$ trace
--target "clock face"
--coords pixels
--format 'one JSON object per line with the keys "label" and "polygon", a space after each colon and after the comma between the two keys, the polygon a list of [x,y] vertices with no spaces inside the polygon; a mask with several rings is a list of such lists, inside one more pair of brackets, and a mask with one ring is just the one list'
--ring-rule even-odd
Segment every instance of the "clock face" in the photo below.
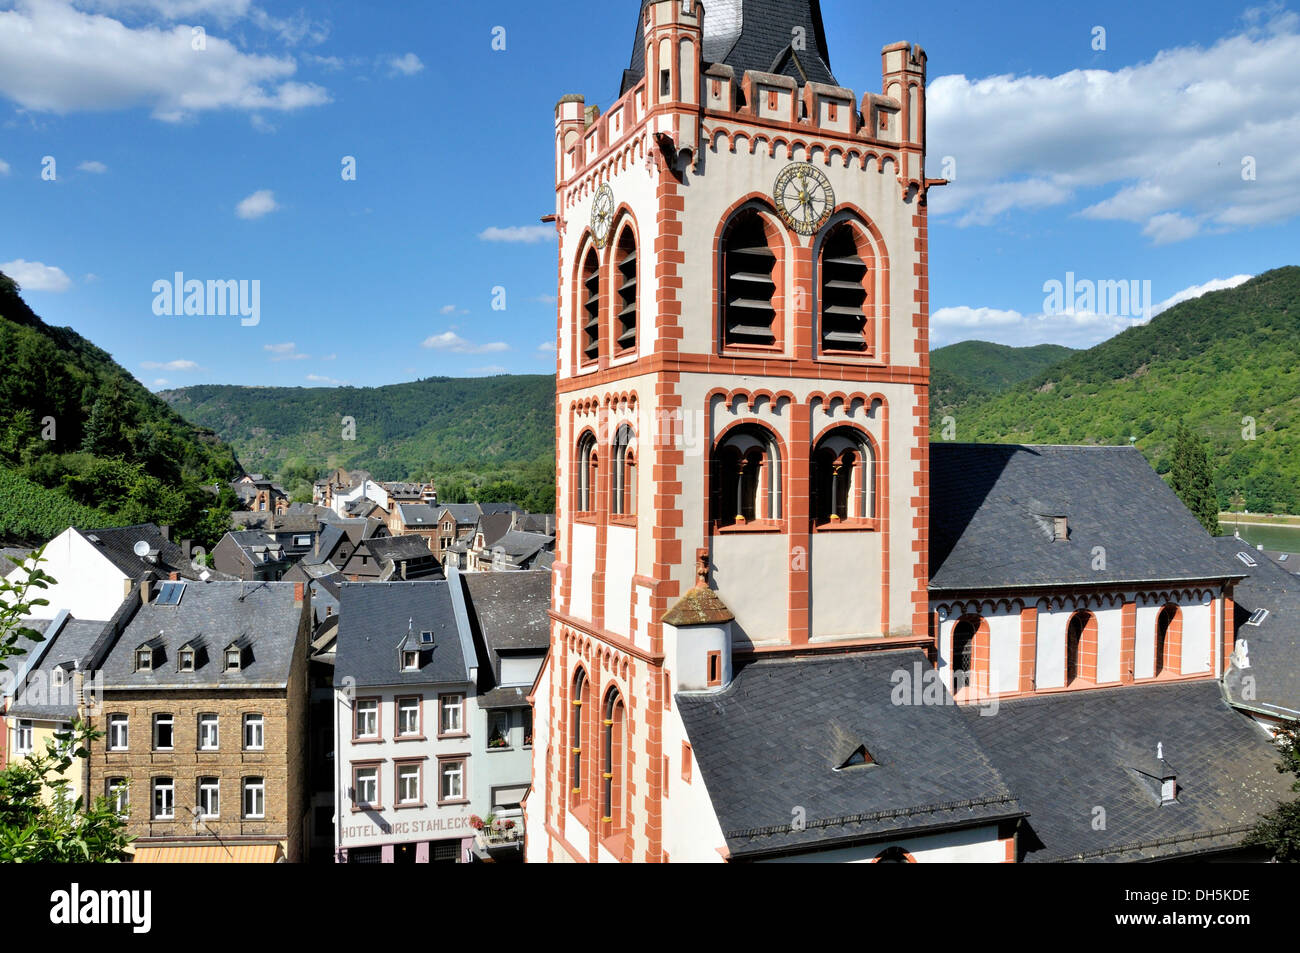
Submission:
{"label": "clock face", "polygon": [[608,241],[613,218],[615,205],[613,191],[607,183],[600,187],[595,197],[592,210],[591,225],[596,245],[600,248],[604,247]]}
{"label": "clock face", "polygon": [[785,168],[776,179],[773,195],[782,218],[790,228],[802,235],[812,235],[828,221],[835,209],[835,199],[832,187],[824,173],[808,163],[793,163]]}

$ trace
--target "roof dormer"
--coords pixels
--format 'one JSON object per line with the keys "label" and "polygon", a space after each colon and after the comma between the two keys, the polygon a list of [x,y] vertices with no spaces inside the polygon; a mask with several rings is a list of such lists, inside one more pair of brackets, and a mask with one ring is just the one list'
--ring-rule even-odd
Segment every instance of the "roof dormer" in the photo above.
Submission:
{"label": "roof dormer", "polygon": [[242,636],[227,645],[223,652],[223,672],[228,673],[236,673],[245,669],[251,660],[251,642],[246,636]]}
{"label": "roof dormer", "polygon": [[195,672],[206,660],[206,654],[202,642],[196,640],[184,643],[177,651],[177,672]]}
{"label": "roof dormer", "polygon": [[134,672],[150,672],[160,667],[164,661],[162,649],[163,645],[162,632],[158,636],[139,645],[134,654]]}

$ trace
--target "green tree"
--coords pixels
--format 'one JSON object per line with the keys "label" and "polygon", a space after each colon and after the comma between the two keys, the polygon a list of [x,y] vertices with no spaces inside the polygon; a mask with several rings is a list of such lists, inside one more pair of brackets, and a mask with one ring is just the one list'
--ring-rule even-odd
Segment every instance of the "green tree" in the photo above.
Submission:
{"label": "green tree", "polygon": [[[1300,861],[1300,798],[1289,802],[1279,802],[1275,810],[1263,816],[1255,829],[1244,842],[1248,846],[1259,846],[1267,848],[1278,862],[1295,863]],[[1280,751],[1280,759],[1276,769],[1279,773],[1290,773],[1298,779],[1292,783],[1292,790],[1300,792],[1300,720],[1292,720],[1284,723],[1277,733],[1277,740]]]}
{"label": "green tree", "polygon": [[1214,486],[1213,476],[1208,450],[1186,425],[1180,424],[1175,437],[1170,475],[1171,486],[1182,501],[1211,535],[1219,535],[1220,529],[1218,517],[1219,503]]}
{"label": "green tree", "polygon": [[[126,822],[102,796],[87,804],[85,797],[70,798],[68,770],[78,761],[89,757],[89,745],[103,736],[78,718],[67,731],[57,733],[44,752],[34,753],[0,771],[0,863],[121,862],[131,839],[126,832]],[[0,595],[7,597],[0,604],[0,670],[7,670],[6,660],[26,653],[19,640],[43,641],[43,635],[22,625],[22,621],[35,606],[49,605],[47,599],[31,596],[32,591],[47,589],[55,580],[38,568],[42,553],[38,551],[20,564],[19,570],[0,582]],[[54,795],[48,799],[42,794],[47,787]]]}

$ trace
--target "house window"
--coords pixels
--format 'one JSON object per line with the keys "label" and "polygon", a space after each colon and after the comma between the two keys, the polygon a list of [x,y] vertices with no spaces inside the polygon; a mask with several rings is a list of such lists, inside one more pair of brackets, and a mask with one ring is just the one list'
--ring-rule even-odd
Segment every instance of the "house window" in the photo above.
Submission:
{"label": "house window", "polygon": [[874,519],[876,512],[875,486],[876,480],[874,451],[868,439],[859,431],[849,428],[837,428],[819,441],[812,458],[811,508],[815,525],[832,525],[848,520]]}
{"label": "house window", "polygon": [[397,804],[402,805],[414,805],[421,803],[421,780],[422,766],[418,763],[399,764],[396,767]]}
{"label": "house window", "polygon": [[403,651],[403,671],[414,671],[419,669],[419,653],[417,649],[414,651]]}
{"label": "house window", "polygon": [[707,654],[707,685],[710,687],[720,686],[722,681],[721,666],[721,651],[714,651]]}
{"label": "house window", "polygon": [[618,691],[611,691],[606,700],[602,729],[604,737],[602,756],[603,761],[602,782],[602,820],[615,829],[621,827],[623,813],[621,808],[624,780],[624,706]]}
{"label": "house window", "polygon": [[581,286],[579,292],[581,299],[580,315],[581,335],[581,357],[584,364],[594,363],[599,360],[601,348],[601,305],[599,259],[594,248],[588,250],[582,266]]}
{"label": "house window", "polygon": [[108,719],[108,729],[107,748],[111,751],[122,751],[128,749],[128,716],[124,714],[111,714]]}
{"label": "house window", "polygon": [[593,513],[596,507],[595,496],[597,461],[595,437],[589,432],[585,432],[578,443],[577,470],[577,495],[576,508],[579,513]]}
{"label": "house window", "polygon": [[681,752],[681,774],[682,780],[688,783],[691,781],[693,772],[693,757],[691,745],[687,742],[683,742]]}
{"label": "house window", "polygon": [[16,754],[23,756],[30,754],[34,746],[33,729],[33,723],[28,720],[21,720],[17,722],[15,745]]}
{"label": "house window", "polygon": [[635,455],[635,437],[631,428],[625,424],[620,426],[615,436],[611,474],[611,485],[610,512],[616,515],[631,515],[635,513],[636,504]]}
{"label": "house window", "polygon": [[861,256],[855,228],[846,222],[833,228],[822,245],[821,256],[821,316],[820,339],[822,350],[826,352],[861,353],[868,350],[868,266]]}
{"label": "house window", "polygon": [[174,783],[172,778],[156,778],[153,783],[153,820],[169,820],[174,818]]}
{"label": "house window", "polygon": [[155,714],[153,728],[153,746],[155,750],[172,750],[174,741],[174,723],[172,714]]}
{"label": "house window", "polygon": [[590,693],[589,684],[584,670],[578,669],[575,675],[571,699],[571,749],[572,765],[571,787],[575,802],[582,799],[583,792],[583,751],[584,745],[583,722],[583,707]]}
{"label": "house window", "polygon": [[55,667],[51,674],[51,679],[52,687],[57,688],[63,687],[65,680],[65,674],[63,668],[59,667]]}
{"label": "house window", "polygon": [[193,672],[195,669],[195,652],[191,649],[183,649],[179,654],[179,663],[178,667],[180,672]]}
{"label": "house window", "polygon": [[199,750],[211,751],[218,750],[218,715],[210,713],[199,715],[198,733],[199,739]]}
{"label": "house window", "polygon": [[1155,652],[1153,674],[1159,676],[1166,673],[1177,674],[1180,669],[1176,658],[1181,652],[1181,622],[1177,607],[1173,605],[1166,605],[1157,616]]}
{"label": "house window", "polygon": [[142,648],[137,650],[136,655],[136,669],[140,672],[147,672],[152,670],[153,654],[153,650],[149,648]]}
{"label": "house window", "polygon": [[396,733],[398,737],[415,737],[421,735],[421,705],[422,701],[420,697],[410,697],[396,699],[397,719]]}
{"label": "house window", "polygon": [[782,471],[780,454],[775,439],[769,431],[756,425],[746,424],[731,430],[718,445],[713,456],[713,476],[711,497],[712,517],[715,528],[782,519]]}
{"label": "house window", "polygon": [[378,717],[379,703],[378,699],[359,699],[356,704],[354,712],[354,739],[379,739]]}
{"label": "house window", "polygon": [[531,708],[526,708],[522,710],[524,735],[524,739],[523,743],[525,747],[533,745],[533,712]]}
{"label": "house window", "polygon": [[970,684],[971,676],[974,670],[974,655],[976,632],[974,624],[970,621],[964,619],[959,621],[954,629],[952,644],[952,664],[953,670],[952,691],[955,693]]}
{"label": "house window", "polygon": [[1089,612],[1079,612],[1072,616],[1067,626],[1066,645],[1066,662],[1065,685],[1069,686],[1077,682],[1093,682],[1096,678],[1097,654],[1096,620]]}
{"label": "house window", "polygon": [[489,729],[487,744],[489,748],[510,748],[510,720],[508,711],[491,711],[488,713]]}
{"label": "house window", "polygon": [[1068,528],[1068,517],[1053,517],[1053,541],[1067,541],[1069,533]]}
{"label": "house window", "polygon": [[244,780],[243,789],[243,818],[248,819],[261,819],[265,817],[265,783],[262,777],[249,777]]}
{"label": "house window", "polygon": [[460,694],[440,695],[440,735],[464,733],[464,719],[463,714],[464,696]]}
{"label": "house window", "polygon": [[200,818],[211,819],[219,818],[219,779],[212,777],[201,777],[198,782],[198,810]]}
{"label": "house window", "polygon": [[252,751],[264,749],[264,720],[262,714],[245,714],[243,720],[243,733],[244,749]]}
{"label": "house window", "polygon": [[439,762],[440,782],[440,801],[444,802],[465,800],[465,759],[446,759]]}
{"label": "house window", "polygon": [[620,309],[617,315],[616,337],[614,342],[616,354],[625,353],[635,348],[637,341],[637,328],[638,306],[637,300],[638,274],[636,238],[629,224],[621,233],[617,243],[615,256],[617,272],[615,279],[618,283],[617,302]]}
{"label": "house window", "polygon": [[354,805],[359,808],[379,808],[379,768],[375,766],[353,767]]}
{"label": "house window", "polygon": [[755,346],[770,347],[777,344],[775,299],[777,286],[775,275],[777,258],[769,244],[765,223],[755,211],[747,210],[738,215],[729,225],[723,239],[723,346]]}
{"label": "house window", "polygon": [[225,670],[228,672],[237,672],[241,670],[242,656],[240,649],[236,648],[228,648],[225,654]]}
{"label": "house window", "polygon": [[111,810],[119,816],[125,817],[129,809],[129,789],[126,779],[121,777],[107,778],[106,785],[106,796]]}

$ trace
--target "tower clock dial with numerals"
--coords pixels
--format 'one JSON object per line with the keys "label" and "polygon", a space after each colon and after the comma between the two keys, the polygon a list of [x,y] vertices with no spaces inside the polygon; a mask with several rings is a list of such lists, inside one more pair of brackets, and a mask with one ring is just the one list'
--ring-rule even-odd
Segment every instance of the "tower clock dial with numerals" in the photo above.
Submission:
{"label": "tower clock dial with numerals", "polygon": [[593,202],[591,221],[591,226],[595,242],[598,248],[603,248],[608,241],[614,213],[615,204],[613,191],[608,184],[603,184],[598,191]]}
{"label": "tower clock dial with numerals", "polygon": [[799,234],[807,236],[815,233],[828,221],[835,208],[835,198],[832,186],[825,174],[810,164],[798,162],[789,165],[777,177],[774,187],[773,194],[779,213],[787,225]]}

